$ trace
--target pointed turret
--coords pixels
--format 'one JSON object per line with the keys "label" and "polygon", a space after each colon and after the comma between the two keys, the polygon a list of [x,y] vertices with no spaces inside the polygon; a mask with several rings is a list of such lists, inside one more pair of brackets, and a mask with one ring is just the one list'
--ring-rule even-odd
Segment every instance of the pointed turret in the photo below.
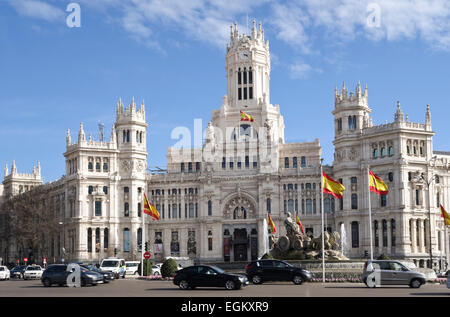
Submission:
{"label": "pointed turret", "polygon": [[358,83],[356,89],[356,96],[359,98],[361,98],[362,93],[361,88],[361,84],[359,80],[358,79]]}
{"label": "pointed turret", "polygon": [[66,145],[69,146],[71,145],[71,136],[70,129],[67,130],[66,139]]}
{"label": "pointed turret", "polygon": [[13,160],[11,171],[11,175],[12,173],[13,175],[17,173],[17,168],[15,162],[15,160]]}
{"label": "pointed turret", "polygon": [[9,172],[8,168],[7,163],[5,163],[4,176],[4,177],[8,176]]}
{"label": "pointed turret", "polygon": [[257,35],[256,26],[256,21],[254,18],[253,22],[252,31],[252,39],[256,39]]}
{"label": "pointed turret", "polygon": [[85,141],[85,133],[83,127],[83,123],[80,123],[80,127],[78,135],[78,142]]}
{"label": "pointed turret", "polygon": [[116,141],[116,131],[114,125],[113,125],[110,136],[110,143],[115,143]]}
{"label": "pointed turret", "polygon": [[40,161],[37,162],[36,174],[39,176],[41,175],[41,168]]}
{"label": "pointed turret", "polygon": [[400,102],[399,100],[397,103],[397,108],[394,119],[396,123],[397,122],[404,122],[404,115],[401,109]]}
{"label": "pointed turret", "polygon": [[431,116],[430,107],[431,106],[427,105],[426,116],[426,123],[425,121],[426,128],[427,130],[431,130]]}

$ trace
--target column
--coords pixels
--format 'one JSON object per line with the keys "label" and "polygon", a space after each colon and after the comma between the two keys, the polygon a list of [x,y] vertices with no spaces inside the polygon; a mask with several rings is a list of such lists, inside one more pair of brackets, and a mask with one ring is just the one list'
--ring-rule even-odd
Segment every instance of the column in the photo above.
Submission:
{"label": "column", "polygon": [[426,252],[424,250],[424,223],[422,219],[418,219],[419,227],[419,244],[418,249],[420,253]]}
{"label": "column", "polygon": [[[188,255],[187,245],[188,241],[188,231],[192,229],[182,228],[181,229],[177,229],[179,233],[180,253],[180,257],[187,257]],[[198,239],[199,232],[196,232],[195,235],[196,242]],[[198,247],[198,243],[197,246],[197,251],[200,251]]]}
{"label": "column", "polygon": [[379,220],[378,223],[378,253],[381,255],[383,252],[383,224],[382,220]]}
{"label": "column", "polygon": [[416,228],[416,220],[414,219],[410,219],[410,231],[411,249],[411,253],[417,253],[417,245]]}
{"label": "column", "polygon": [[105,257],[104,254],[104,228],[100,228],[100,259],[103,259]]}
{"label": "column", "polygon": [[91,240],[91,246],[92,248],[91,257],[93,260],[96,256],[96,252],[95,254],[96,248],[95,244],[96,238],[96,232],[95,228],[92,227],[91,230],[92,234],[91,235],[92,239]]}

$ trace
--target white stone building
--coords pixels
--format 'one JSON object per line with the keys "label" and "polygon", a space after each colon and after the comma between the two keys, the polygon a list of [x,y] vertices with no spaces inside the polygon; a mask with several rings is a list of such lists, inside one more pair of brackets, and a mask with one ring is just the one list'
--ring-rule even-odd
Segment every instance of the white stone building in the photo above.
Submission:
{"label": "white stone building", "polygon": [[[270,51],[260,23],[258,29],[254,22],[250,35],[239,34],[237,26],[232,27],[226,53],[227,92],[219,109],[213,111],[202,147],[190,149],[169,148],[166,172],[147,173],[146,122],[144,103],[137,109],[134,99],[127,109],[119,100],[114,126],[108,143],[101,135],[98,141],[87,139],[81,124],[76,143],[68,130],[66,142],[66,175],[51,186],[55,186],[55,196],[59,202],[63,232],[56,243],[64,246],[65,255],[58,246],[51,257],[82,261],[97,261],[106,256],[115,255],[128,259],[139,259],[142,240],[143,195],[145,193],[162,215],[159,221],[146,220],[145,239],[156,258],[169,256],[195,259],[199,261],[249,261],[262,255],[265,250],[264,220],[270,211],[280,234],[284,233],[284,221],[287,212],[298,213],[307,234],[317,236],[321,233],[320,179],[321,147],[319,141],[285,144],[283,119],[279,106],[270,103]],[[431,209],[431,239],[434,266],[443,265],[448,244],[439,210],[439,203],[449,207],[450,153],[433,151],[430,111],[427,107],[425,124],[409,122],[404,116],[399,103],[392,123],[375,126],[371,121],[367,86],[363,92],[359,83],[355,92],[349,94],[345,84],[340,93],[336,90],[334,115],[335,119],[335,158],[332,166],[324,166],[324,171],[337,180],[341,180],[347,189],[342,200],[336,200],[325,194],[324,203],[327,230],[346,232],[345,253],[352,258],[364,258],[369,250],[367,166],[388,184],[390,192],[383,198],[371,193],[374,248],[375,256],[385,253],[392,257],[413,260],[423,267],[429,258],[429,225]],[[4,194],[17,193],[18,185],[27,178],[13,178],[5,171]],[[240,110],[252,116],[254,121],[241,121]],[[429,186],[420,181],[421,173],[426,181],[432,180]],[[2,257],[15,257],[13,251]]]}

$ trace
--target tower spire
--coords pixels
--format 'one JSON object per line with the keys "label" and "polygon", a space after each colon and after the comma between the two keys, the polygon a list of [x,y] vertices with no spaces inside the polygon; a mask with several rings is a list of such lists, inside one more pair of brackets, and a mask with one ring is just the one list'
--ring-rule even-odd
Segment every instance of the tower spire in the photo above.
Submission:
{"label": "tower spire", "polygon": [[431,105],[427,104],[426,117],[426,125],[431,125],[431,117],[430,106]]}
{"label": "tower spire", "polygon": [[15,160],[13,160],[11,171],[11,175],[12,173],[13,175],[17,173],[17,169],[16,167]]}
{"label": "tower spire", "polygon": [[5,177],[8,176],[9,172],[7,163],[5,163],[4,175]]}
{"label": "tower spire", "polygon": [[85,141],[85,133],[83,127],[83,123],[80,123],[80,127],[78,137],[78,142],[83,141]]}
{"label": "tower spire", "polygon": [[397,109],[395,115],[395,122],[403,122],[404,120],[404,115],[401,109],[400,102],[399,100],[397,103]]}

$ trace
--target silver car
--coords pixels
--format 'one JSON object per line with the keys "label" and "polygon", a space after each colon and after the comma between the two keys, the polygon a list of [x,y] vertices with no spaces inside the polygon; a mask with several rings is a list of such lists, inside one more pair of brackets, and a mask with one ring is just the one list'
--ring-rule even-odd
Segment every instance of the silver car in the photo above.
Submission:
{"label": "silver car", "polygon": [[383,285],[408,285],[413,288],[417,288],[426,283],[425,275],[409,268],[397,261],[389,260],[373,260],[365,263],[363,274],[363,282],[369,287],[375,287]]}

